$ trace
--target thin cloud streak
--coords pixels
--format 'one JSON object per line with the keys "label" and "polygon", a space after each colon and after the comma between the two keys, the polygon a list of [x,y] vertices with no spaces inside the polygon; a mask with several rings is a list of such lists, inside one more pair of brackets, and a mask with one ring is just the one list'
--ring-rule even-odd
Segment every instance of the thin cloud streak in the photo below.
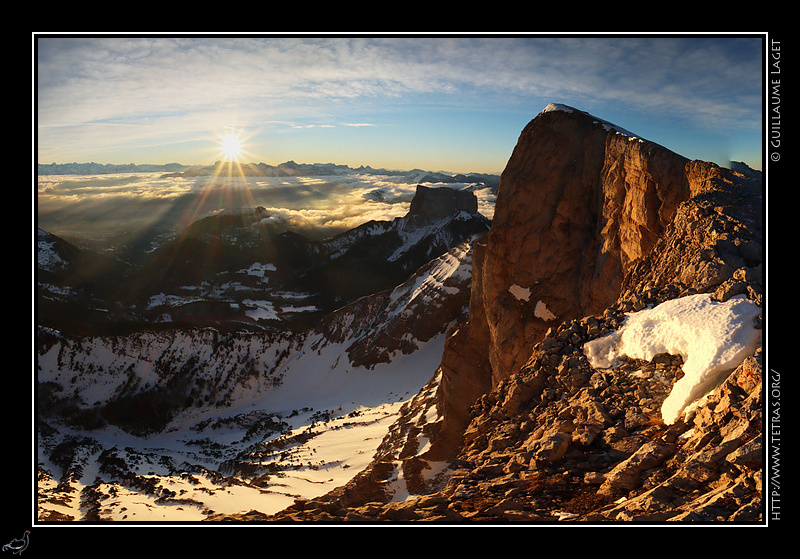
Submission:
{"label": "thin cloud streak", "polygon": [[[61,145],[99,145],[98,125],[139,126],[153,135],[152,146],[179,142],[178,133],[194,138],[207,137],[225,123],[264,128],[268,122],[283,121],[301,127],[363,126],[372,127],[388,124],[389,117],[416,107],[515,112],[531,118],[549,101],[570,102],[588,111],[610,107],[646,115],[681,118],[686,123],[716,131],[733,128],[748,130],[761,128],[761,39],[695,38],[584,38],[552,37],[406,38],[332,37],[310,38],[217,37],[91,38],[39,38],[38,42],[37,101],[40,153],[56,156]],[[147,135],[126,132],[115,139],[107,128],[104,143],[107,150],[148,144]],[[79,135],[72,141],[65,133],[79,127]]]}

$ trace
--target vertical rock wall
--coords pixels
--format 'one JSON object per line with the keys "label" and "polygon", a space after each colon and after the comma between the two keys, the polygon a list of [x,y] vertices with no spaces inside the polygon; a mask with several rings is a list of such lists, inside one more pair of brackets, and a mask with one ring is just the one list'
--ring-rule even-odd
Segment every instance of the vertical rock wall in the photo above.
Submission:
{"label": "vertical rock wall", "polygon": [[[672,219],[680,203],[704,187],[709,172],[696,169],[689,160],[658,145],[622,132],[586,113],[568,108],[542,112],[525,127],[502,175],[492,226],[479,256],[474,258],[471,312],[467,323],[458,329],[445,347],[439,402],[444,417],[441,442],[452,444],[476,395],[518,371],[530,357],[531,349],[550,327],[570,319],[600,313],[618,297],[623,276],[636,261],[648,253]],[[451,448],[432,451],[437,458],[447,454]]]}

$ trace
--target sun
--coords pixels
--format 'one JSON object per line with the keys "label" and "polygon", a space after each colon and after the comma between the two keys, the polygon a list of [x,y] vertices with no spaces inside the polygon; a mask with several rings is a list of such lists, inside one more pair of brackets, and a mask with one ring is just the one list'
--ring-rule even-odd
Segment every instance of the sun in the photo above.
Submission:
{"label": "sun", "polygon": [[229,161],[238,162],[243,154],[243,143],[241,138],[237,135],[233,133],[230,133],[220,138],[220,150],[225,161]]}

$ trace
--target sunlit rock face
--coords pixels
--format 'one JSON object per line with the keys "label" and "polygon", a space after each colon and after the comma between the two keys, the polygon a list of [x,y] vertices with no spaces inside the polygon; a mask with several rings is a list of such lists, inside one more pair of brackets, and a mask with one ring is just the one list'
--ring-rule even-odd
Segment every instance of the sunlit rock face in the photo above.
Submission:
{"label": "sunlit rock face", "polygon": [[[621,280],[632,263],[649,251],[669,222],[679,203],[691,195],[685,169],[688,160],[654,143],[639,138],[580,111],[564,108],[544,111],[524,129],[503,174],[495,212],[494,225],[488,239],[481,296],[485,303],[490,335],[488,345],[494,383],[519,369],[528,360],[531,347],[554,322],[600,312],[617,297]],[[530,291],[525,300],[515,296],[508,288],[514,284]]]}
{"label": "sunlit rock face", "polygon": [[274,518],[300,520],[549,521],[557,520],[678,521],[761,520],[762,349],[760,345],[762,282],[761,185],[758,176],[684,158],[621,129],[569,107],[550,106],[525,129],[502,177],[491,232],[474,240],[469,316],[449,330],[438,374],[403,409],[367,468],[342,488],[319,499],[295,504]]}
{"label": "sunlit rock face", "polygon": [[451,442],[456,441],[468,406],[482,391],[521,369],[530,357],[531,349],[549,328],[569,319],[600,313],[618,297],[622,280],[633,264],[650,251],[672,219],[680,203],[708,187],[713,164],[695,163],[658,145],[586,113],[569,107],[551,105],[525,127],[502,175],[490,233],[475,248],[470,319],[454,334],[445,350],[440,398],[447,417],[441,426]]}

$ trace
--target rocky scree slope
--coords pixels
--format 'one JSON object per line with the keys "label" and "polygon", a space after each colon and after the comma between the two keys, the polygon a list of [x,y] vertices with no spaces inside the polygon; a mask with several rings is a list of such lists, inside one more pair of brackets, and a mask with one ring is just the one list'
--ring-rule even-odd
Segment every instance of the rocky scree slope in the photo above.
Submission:
{"label": "rocky scree slope", "polygon": [[[760,177],[685,158],[580,111],[551,105],[525,128],[503,174],[491,233],[474,247],[469,319],[451,329],[440,369],[387,436],[370,467],[344,486],[318,499],[302,501],[272,517],[251,513],[249,520],[460,521],[762,521],[763,348],[758,344],[709,394],[668,424],[661,418],[661,406],[683,373],[684,355],[663,352],[644,359],[628,359],[614,367],[594,369],[584,353],[585,343],[620,330],[629,314],[700,293],[719,303],[739,296],[763,308],[763,207]],[[760,312],[750,327],[763,328]],[[399,480],[411,498],[397,491]]]}

